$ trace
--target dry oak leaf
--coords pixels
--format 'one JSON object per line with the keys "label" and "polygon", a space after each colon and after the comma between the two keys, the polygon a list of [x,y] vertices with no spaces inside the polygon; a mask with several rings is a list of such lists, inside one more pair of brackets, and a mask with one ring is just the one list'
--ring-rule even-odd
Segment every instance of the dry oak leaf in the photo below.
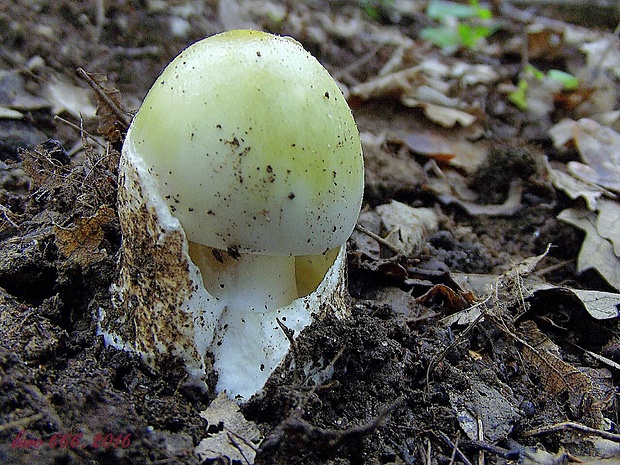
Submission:
{"label": "dry oak leaf", "polygon": [[[606,281],[616,289],[620,289],[620,259],[614,252],[614,243],[617,239],[617,233],[599,227],[598,220],[596,213],[585,210],[571,208],[564,210],[558,215],[558,219],[569,223],[585,232],[586,236],[582,245],[577,261],[577,271],[580,272],[594,267]],[[609,214],[605,213],[604,218],[609,218],[614,216],[613,212]],[[608,221],[606,219],[602,222],[604,226]],[[611,220],[612,223],[617,225],[617,221]],[[605,237],[610,236],[614,242]],[[598,217],[602,214],[600,209]]]}
{"label": "dry oak leaf", "polygon": [[598,186],[581,180],[567,173],[561,169],[555,168],[545,157],[544,161],[548,177],[555,188],[561,190],[572,199],[576,199],[580,197],[586,202],[588,209],[593,211],[597,209],[597,202],[599,198],[605,194],[606,190]]}
{"label": "dry oak leaf", "polygon": [[573,176],[586,182],[594,184],[610,190],[616,193],[620,193],[620,134],[612,129],[587,118],[583,118],[577,121],[565,120],[560,122],[549,131],[556,147],[560,148],[572,142],[577,147],[583,163],[572,161],[567,164],[568,170]]}
{"label": "dry oak leaf", "polygon": [[103,260],[107,255],[106,251],[98,249],[104,236],[104,232],[101,227],[110,222],[114,217],[115,213],[113,209],[107,206],[101,206],[94,216],[89,217],[77,218],[73,227],[66,228],[58,226],[54,226],[55,241],[56,245],[63,256],[83,267]]}

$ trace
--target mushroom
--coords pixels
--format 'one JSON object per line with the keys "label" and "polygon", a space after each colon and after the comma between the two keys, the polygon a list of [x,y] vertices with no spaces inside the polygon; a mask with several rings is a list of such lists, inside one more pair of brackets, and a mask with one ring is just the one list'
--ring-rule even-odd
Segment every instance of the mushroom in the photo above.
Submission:
{"label": "mushroom", "polygon": [[119,214],[123,236],[123,261],[114,308],[100,311],[101,332],[110,344],[139,352],[150,363],[161,368],[162,353],[183,358],[191,376],[202,378],[211,359],[218,378],[216,389],[243,400],[260,390],[289,348],[287,328],[297,335],[313,318],[330,310],[343,313],[345,245],[359,214],[363,191],[363,160],[359,135],[350,110],[336,82],[314,57],[293,39],[250,30],[237,30],[219,34],[195,43],[174,59],[165,69],[150,90],[128,131],[121,157],[119,189]]}

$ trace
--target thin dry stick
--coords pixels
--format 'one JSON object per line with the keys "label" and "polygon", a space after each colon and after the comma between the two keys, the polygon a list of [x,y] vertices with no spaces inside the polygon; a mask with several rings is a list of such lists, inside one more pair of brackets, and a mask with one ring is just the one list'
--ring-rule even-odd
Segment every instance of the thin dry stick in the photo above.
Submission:
{"label": "thin dry stick", "polygon": [[539,277],[544,276],[569,265],[575,260],[571,259],[569,260],[565,260],[549,266],[535,270],[533,274]]}
{"label": "thin dry stick", "polygon": [[459,438],[457,435],[456,442],[455,440],[452,449],[452,451],[449,463],[449,465],[454,465],[455,460],[457,453]]}
{"label": "thin dry stick", "polygon": [[426,439],[427,445],[425,456],[426,463],[427,465],[431,465],[432,461],[431,462],[432,452],[432,444],[429,438]]}
{"label": "thin dry stick", "polygon": [[359,59],[350,64],[344,68],[337,70],[334,74],[334,78],[338,79],[347,74],[361,67],[375,57],[384,45],[378,45],[373,48]]}
{"label": "thin dry stick", "polygon": [[[484,441],[484,427],[482,418],[479,416],[477,416],[477,424],[478,432],[477,436],[479,441],[482,442]],[[478,465],[483,465],[485,461],[485,455],[484,450],[480,449],[478,452]]]}
{"label": "thin dry stick", "polygon": [[236,448],[243,458],[248,465],[252,465],[253,461],[250,461],[246,456],[240,444],[236,441],[235,436],[243,440],[244,443],[249,446],[257,452],[257,448],[249,442],[240,436],[233,432],[228,431],[227,436],[230,444],[232,444]]}
{"label": "thin dry stick", "polygon": [[490,315],[488,317],[489,321],[495,325],[499,329],[507,336],[522,345],[534,354],[545,366],[549,372],[554,374],[556,378],[562,382],[566,389],[570,390],[570,384],[565,379],[565,374],[560,371],[549,359],[549,356],[545,357],[543,353],[513,332],[500,320]]}
{"label": "thin dry stick", "polygon": [[466,465],[473,465],[468,459],[460,450],[458,447],[458,440],[459,440],[458,436],[456,442],[451,441],[449,437],[445,433],[438,431],[439,436],[453,449],[453,454],[451,460],[452,464],[457,454],[462,461]]}
{"label": "thin dry stick", "polygon": [[355,229],[364,234],[370,237],[376,241],[380,244],[388,248],[398,255],[402,255],[402,251],[401,251],[396,247],[380,236],[371,231],[364,227],[356,223]]}
{"label": "thin dry stick", "polygon": [[81,127],[55,114],[54,119],[60,121],[65,124],[80,132],[81,136],[83,134],[91,140],[96,144],[105,149],[107,147],[100,142],[96,140],[96,138]]}
{"label": "thin dry stick", "polygon": [[620,434],[616,434],[593,428],[574,422],[567,421],[548,426],[545,426],[531,430],[522,433],[523,436],[530,436],[544,434],[559,431],[564,431],[568,429],[571,429],[588,434],[595,435],[608,440],[618,443],[620,443]]}
{"label": "thin dry stick", "polygon": [[447,347],[441,352],[432,359],[427,369],[426,376],[426,386],[427,390],[430,390],[430,377],[431,373],[435,367],[446,355],[450,350],[463,341],[464,337],[484,318],[486,314],[482,311],[471,324]]}
{"label": "thin dry stick", "polygon": [[38,420],[44,418],[45,414],[41,413],[38,413],[15,421],[0,425],[0,432],[3,432],[12,428],[15,427],[21,428],[28,425],[33,422]]}
{"label": "thin dry stick", "polygon": [[84,79],[89,85],[98,95],[111,109],[115,115],[124,126],[128,127],[130,123],[129,119],[123,111],[115,102],[111,100],[98,83],[93,80],[83,68],[78,68],[77,71],[78,75]]}
{"label": "thin dry stick", "polygon": [[4,205],[0,205],[0,213],[5,220],[6,221],[12,226],[15,228],[18,228],[18,225],[10,218],[9,214],[11,214],[10,210],[6,207]]}

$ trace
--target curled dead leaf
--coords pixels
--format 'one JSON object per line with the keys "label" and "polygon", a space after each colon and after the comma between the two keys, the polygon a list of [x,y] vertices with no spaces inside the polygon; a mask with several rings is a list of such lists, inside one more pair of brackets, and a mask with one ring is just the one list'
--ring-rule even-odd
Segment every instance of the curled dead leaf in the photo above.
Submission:
{"label": "curled dead leaf", "polygon": [[85,218],[77,218],[73,227],[67,228],[54,226],[55,242],[61,254],[70,260],[83,267],[87,266],[102,260],[107,256],[106,251],[98,248],[104,237],[104,233],[102,226],[112,221],[115,215],[114,210],[107,206],[102,206],[93,216]]}

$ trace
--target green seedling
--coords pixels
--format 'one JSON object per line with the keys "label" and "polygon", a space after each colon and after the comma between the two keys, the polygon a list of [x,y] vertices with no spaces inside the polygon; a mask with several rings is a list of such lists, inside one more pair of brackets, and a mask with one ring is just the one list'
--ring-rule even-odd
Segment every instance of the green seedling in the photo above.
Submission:
{"label": "green seedling", "polygon": [[442,26],[425,28],[421,34],[422,38],[445,50],[463,47],[474,49],[482,39],[489,37],[496,30],[492,26],[476,24],[481,21],[487,21],[493,17],[490,10],[480,6],[478,0],[472,0],[469,5],[465,5],[448,1],[430,1],[427,11],[429,17],[438,21],[445,22],[453,18],[458,21],[456,27],[447,24]]}
{"label": "green seedling", "polygon": [[547,78],[557,82],[562,85],[563,90],[576,90],[579,86],[579,82],[578,78],[567,72],[555,69],[551,69],[546,73],[531,65],[527,65],[525,69],[525,76],[518,81],[517,88],[508,95],[509,101],[522,110],[528,110],[527,96],[529,85],[528,81],[534,80],[537,81],[542,81]]}

